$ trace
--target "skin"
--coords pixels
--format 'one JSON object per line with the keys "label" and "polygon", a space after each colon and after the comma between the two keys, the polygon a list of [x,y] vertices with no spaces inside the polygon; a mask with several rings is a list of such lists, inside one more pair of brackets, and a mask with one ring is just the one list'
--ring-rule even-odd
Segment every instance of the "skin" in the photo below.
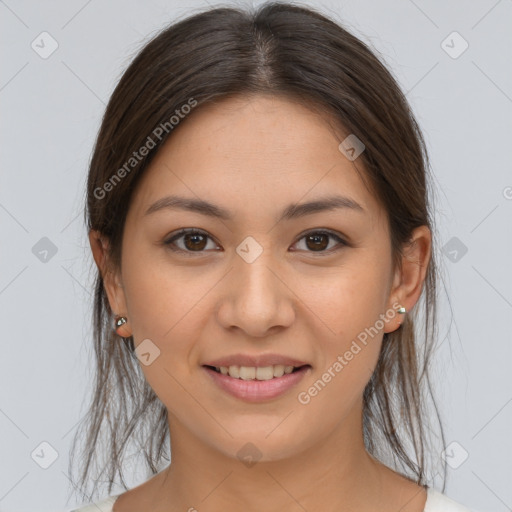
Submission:
{"label": "skin", "polygon": [[[362,393],[376,365],[384,332],[396,331],[403,317],[399,314],[385,320],[383,329],[306,405],[298,403],[297,392],[306,390],[351,346],[352,340],[398,303],[409,311],[419,299],[431,251],[431,233],[425,225],[415,229],[411,246],[406,247],[401,272],[392,268],[390,237],[386,213],[362,181],[352,162],[337,149],[345,135],[309,109],[281,97],[257,96],[229,99],[193,112],[165,143],[140,181],[128,212],[122,247],[122,271],[107,272],[108,242],[93,230],[89,235],[94,258],[103,275],[110,305],[115,313],[129,318],[120,331],[125,336],[133,335],[136,346],[148,337],[161,352],[149,366],[141,365],[148,382],[168,410],[172,464],[143,484],[122,494],[115,503],[114,512],[199,510],[292,511],[424,511],[426,490],[378,462],[365,451],[362,430]],[[313,367],[297,386],[275,399],[259,404],[250,404],[220,391],[201,366],[206,361],[239,352],[253,354],[276,352],[308,362]],[[234,212],[233,220],[221,220],[185,210],[167,209],[144,216],[150,204],[170,193],[207,200]],[[347,209],[323,211],[292,220],[275,221],[286,206],[320,198],[335,192],[353,198],[365,209],[363,214]],[[174,252],[162,243],[180,228],[198,228],[209,235],[199,252],[183,237],[174,243],[189,254]],[[322,228],[336,232],[348,245],[341,245],[333,238],[324,238],[326,257],[303,237]],[[263,253],[250,264],[238,255],[235,248],[249,235],[261,245]],[[248,468],[236,454],[249,441],[262,453],[257,463]]]}

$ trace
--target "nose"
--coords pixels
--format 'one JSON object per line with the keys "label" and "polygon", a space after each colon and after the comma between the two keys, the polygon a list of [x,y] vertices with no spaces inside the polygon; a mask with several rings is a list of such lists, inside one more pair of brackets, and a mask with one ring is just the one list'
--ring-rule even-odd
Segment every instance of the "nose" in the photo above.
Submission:
{"label": "nose", "polygon": [[227,284],[223,292],[217,312],[218,321],[226,329],[233,330],[238,328],[250,337],[264,337],[290,326],[294,321],[296,312],[294,305],[295,296],[292,290],[287,284],[284,274],[270,257],[264,257],[265,251],[256,260],[250,263],[239,257],[235,258],[232,268],[227,277]]}

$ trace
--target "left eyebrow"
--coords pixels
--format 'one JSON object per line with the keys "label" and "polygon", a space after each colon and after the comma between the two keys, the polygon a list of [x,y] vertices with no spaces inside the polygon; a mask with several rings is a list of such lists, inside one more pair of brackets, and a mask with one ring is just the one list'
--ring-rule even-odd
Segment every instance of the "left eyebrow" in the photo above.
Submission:
{"label": "left eyebrow", "polygon": [[[151,205],[145,212],[145,216],[164,209],[181,209],[224,220],[232,220],[235,216],[224,208],[204,200],[173,195],[163,197]],[[365,213],[364,208],[354,200],[348,197],[342,196],[331,196],[300,204],[289,204],[283,211],[279,220],[289,220],[324,211],[331,211],[337,209],[346,209],[360,213]]]}

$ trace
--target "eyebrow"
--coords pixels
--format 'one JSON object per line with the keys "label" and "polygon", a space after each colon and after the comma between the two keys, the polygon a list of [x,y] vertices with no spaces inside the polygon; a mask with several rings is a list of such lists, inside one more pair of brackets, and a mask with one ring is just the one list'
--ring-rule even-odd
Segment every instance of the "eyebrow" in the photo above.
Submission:
{"label": "eyebrow", "polygon": [[[225,220],[232,220],[234,216],[229,211],[222,207],[201,199],[190,198],[172,195],[161,198],[151,205],[146,211],[144,216],[166,209],[180,209],[197,213],[208,216]],[[279,220],[290,220],[312,214],[325,211],[330,211],[338,209],[347,209],[361,213],[365,212],[364,208],[354,200],[348,197],[342,196],[330,196],[309,202],[300,204],[289,204],[283,211]]]}

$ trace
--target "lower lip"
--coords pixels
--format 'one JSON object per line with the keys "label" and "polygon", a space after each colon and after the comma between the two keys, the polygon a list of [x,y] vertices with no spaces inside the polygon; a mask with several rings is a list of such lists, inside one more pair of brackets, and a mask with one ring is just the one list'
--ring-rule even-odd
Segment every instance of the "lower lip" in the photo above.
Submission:
{"label": "lower lip", "polygon": [[275,377],[269,380],[245,380],[231,377],[218,372],[208,367],[204,366],[203,367],[217,385],[222,389],[233,396],[248,402],[258,402],[267,400],[278,397],[288,391],[300,381],[311,368],[310,366],[303,366],[298,370],[289,374],[285,374],[280,377]]}

